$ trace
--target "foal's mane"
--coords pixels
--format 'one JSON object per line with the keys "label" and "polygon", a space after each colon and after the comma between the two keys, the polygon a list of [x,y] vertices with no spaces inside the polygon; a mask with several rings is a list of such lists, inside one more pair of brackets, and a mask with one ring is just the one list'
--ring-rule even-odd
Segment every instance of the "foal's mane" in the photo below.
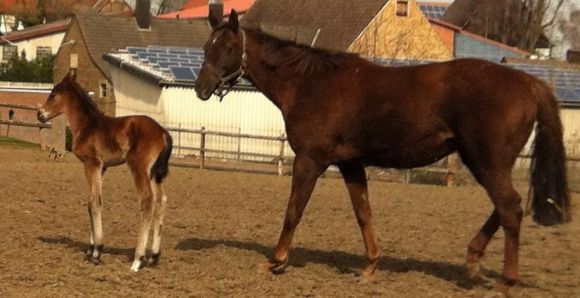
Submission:
{"label": "foal's mane", "polygon": [[339,68],[346,58],[360,57],[356,54],[340,52],[324,49],[315,48],[292,41],[280,39],[257,29],[245,29],[259,40],[263,45],[262,61],[267,65],[274,68],[279,67],[291,67],[296,74],[311,74],[335,69]]}
{"label": "foal's mane", "polygon": [[95,102],[91,99],[86,90],[76,81],[70,82],[61,82],[59,87],[63,90],[67,90],[71,92],[77,103],[79,103],[79,107],[83,112],[94,115],[96,114],[101,115],[103,114],[99,109]]}

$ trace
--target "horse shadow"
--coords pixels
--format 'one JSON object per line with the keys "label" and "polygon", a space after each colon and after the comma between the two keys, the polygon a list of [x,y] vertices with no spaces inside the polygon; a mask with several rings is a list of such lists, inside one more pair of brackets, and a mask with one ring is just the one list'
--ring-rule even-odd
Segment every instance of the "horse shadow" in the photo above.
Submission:
{"label": "horse shadow", "polygon": [[[51,237],[44,237],[40,236],[37,239],[42,242],[55,245],[62,245],[67,248],[72,249],[76,251],[80,251],[85,252],[89,248],[89,244],[85,242],[74,240],[68,237],[63,236]],[[103,254],[108,254],[118,256],[125,256],[129,261],[133,259],[134,253],[134,249],[130,248],[119,248],[104,246],[103,249]]]}
{"label": "horse shadow", "polygon": [[[475,281],[467,278],[464,265],[453,264],[444,262],[436,261],[421,260],[413,258],[400,258],[383,255],[377,270],[388,271],[397,273],[416,272],[423,273],[453,283],[459,287],[465,289],[472,289],[476,287],[484,285],[487,287],[491,286],[490,281],[500,279],[501,275],[496,272],[482,268],[482,274],[484,278]],[[359,275],[363,265],[367,261],[363,256],[335,250],[329,251],[325,251],[301,247],[297,247],[292,249],[292,255],[290,259],[290,265],[296,267],[303,267],[309,263],[315,263],[335,268],[340,274]],[[192,250],[196,251],[214,248],[218,246],[223,246],[255,252],[267,256],[271,255],[272,247],[253,242],[248,242],[233,240],[216,240],[193,238],[181,240],[175,247],[175,249],[182,250]],[[521,286],[528,287],[535,287],[535,286],[523,283],[520,283]]]}

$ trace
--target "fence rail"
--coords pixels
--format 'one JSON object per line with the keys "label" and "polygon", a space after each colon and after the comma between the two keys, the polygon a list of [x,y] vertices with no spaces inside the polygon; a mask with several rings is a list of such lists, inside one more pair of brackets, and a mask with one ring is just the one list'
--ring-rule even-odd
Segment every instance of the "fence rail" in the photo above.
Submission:
{"label": "fence rail", "polygon": [[[181,156],[181,150],[194,151],[199,152],[199,168],[206,168],[206,153],[213,153],[237,156],[248,156],[253,157],[266,158],[276,162],[276,171],[279,176],[284,175],[284,164],[289,163],[293,160],[293,156],[286,155],[285,149],[287,138],[283,135],[277,137],[273,136],[267,136],[248,134],[222,132],[207,130],[203,127],[200,129],[191,129],[168,127],[167,130],[178,135],[174,148],[178,150],[177,155]],[[208,148],[207,141],[207,136],[216,136],[240,139],[249,139],[267,141],[279,141],[278,154],[269,154],[250,152],[245,152],[240,150],[239,145],[237,150],[227,150]],[[453,177],[456,171],[452,169],[455,165],[456,156],[447,159],[442,167],[430,166],[419,169],[420,171],[444,175],[444,184],[449,185],[453,183]],[[200,135],[199,146],[182,146],[182,134],[195,134]],[[405,183],[410,183],[411,177],[411,170],[403,170],[402,174]]]}
{"label": "fence rail", "polygon": [[[7,127],[6,135],[8,136],[10,133],[10,126],[25,127],[39,128],[38,141],[42,149],[46,147],[46,132],[43,130],[52,128],[52,123],[44,123],[27,121],[13,120],[6,120],[0,119],[0,125],[6,125]],[[7,108],[21,110],[35,111],[39,109],[38,108],[28,105],[15,104],[5,103],[0,103],[0,108]]]}
{"label": "fence rail", "polygon": [[[278,137],[248,134],[223,132],[207,130],[203,127],[200,129],[190,129],[169,127],[167,130],[174,133],[177,133],[177,145],[173,147],[178,150],[178,155],[181,155],[181,150],[190,150],[199,152],[199,168],[204,169],[206,166],[206,153],[213,153],[239,156],[247,156],[263,158],[268,158],[276,162],[278,176],[284,175],[284,162],[288,162],[294,158],[290,156],[285,156],[285,152],[284,148],[287,140],[284,134]],[[207,136],[214,136],[241,139],[249,139],[267,141],[276,141],[280,142],[279,147],[279,154],[270,154],[250,152],[245,152],[240,150],[239,145],[237,150],[227,150],[207,148]],[[195,134],[200,135],[199,147],[185,146],[182,145],[182,134]]]}

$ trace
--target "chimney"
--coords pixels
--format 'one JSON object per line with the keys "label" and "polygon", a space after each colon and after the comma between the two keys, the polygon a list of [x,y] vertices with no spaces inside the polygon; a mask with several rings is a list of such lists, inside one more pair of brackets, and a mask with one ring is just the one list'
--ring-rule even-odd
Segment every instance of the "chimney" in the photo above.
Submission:
{"label": "chimney", "polygon": [[580,50],[568,50],[566,59],[568,63],[579,64],[580,64]]}
{"label": "chimney", "polygon": [[220,20],[224,19],[223,18],[223,4],[222,0],[208,0],[208,2],[209,10],[213,12],[214,16],[215,16]]}
{"label": "chimney", "polygon": [[150,7],[151,9],[151,1],[149,0],[137,0],[135,10],[135,17],[137,24],[140,29],[148,29],[150,28],[151,18]]}

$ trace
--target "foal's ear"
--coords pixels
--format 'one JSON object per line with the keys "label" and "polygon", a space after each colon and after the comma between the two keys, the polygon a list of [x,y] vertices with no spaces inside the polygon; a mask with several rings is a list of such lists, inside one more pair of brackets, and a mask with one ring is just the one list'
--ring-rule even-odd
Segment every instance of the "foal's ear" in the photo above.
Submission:
{"label": "foal's ear", "polygon": [[215,15],[213,10],[211,9],[209,9],[209,13],[208,20],[212,29],[214,29],[222,23],[222,20],[221,20]]}
{"label": "foal's ear", "polygon": [[235,32],[236,31],[237,31],[239,27],[238,15],[235,9],[232,9],[230,13],[229,20],[229,24]]}
{"label": "foal's ear", "polygon": [[70,74],[69,79],[70,82],[76,82],[77,76],[76,71],[71,72],[73,73],[68,73]]}

